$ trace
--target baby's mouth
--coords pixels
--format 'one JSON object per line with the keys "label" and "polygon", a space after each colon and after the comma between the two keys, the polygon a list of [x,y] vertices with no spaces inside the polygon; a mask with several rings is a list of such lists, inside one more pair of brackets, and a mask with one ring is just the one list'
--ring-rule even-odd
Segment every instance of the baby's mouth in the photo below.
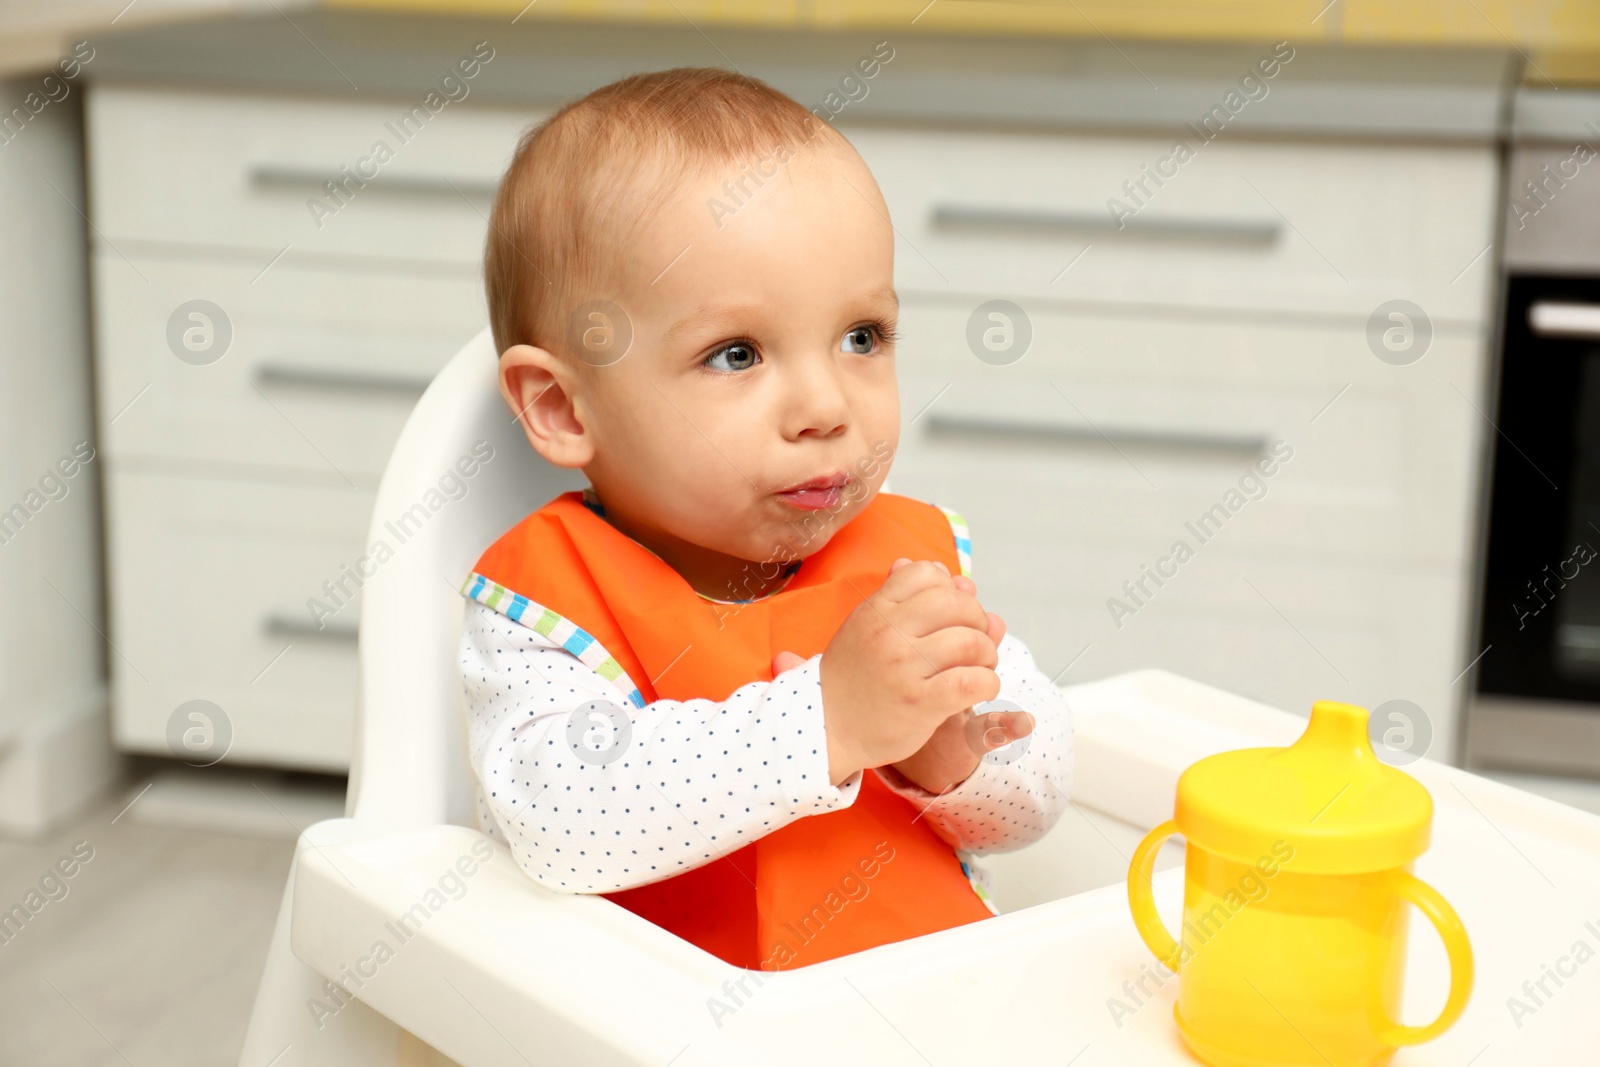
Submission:
{"label": "baby's mouth", "polygon": [[815,510],[830,509],[837,506],[849,481],[848,475],[842,472],[836,472],[805,481],[774,494],[780,499],[792,506],[802,510]]}

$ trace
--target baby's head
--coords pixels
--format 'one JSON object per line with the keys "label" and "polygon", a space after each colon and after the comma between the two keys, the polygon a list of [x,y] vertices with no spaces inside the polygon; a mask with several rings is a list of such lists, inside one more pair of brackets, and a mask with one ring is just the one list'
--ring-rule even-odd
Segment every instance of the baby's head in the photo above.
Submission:
{"label": "baby's head", "polygon": [[798,560],[818,550],[876,495],[898,441],[899,412],[893,353],[898,301],[893,287],[893,229],[872,173],[843,136],[789,98],[752,79],[723,70],[681,69],[626,78],[566,107],[525,134],[497,195],[487,240],[486,281],[503,391],[537,452],[555,465],[584,469],[612,521],[714,597],[743,563]]}

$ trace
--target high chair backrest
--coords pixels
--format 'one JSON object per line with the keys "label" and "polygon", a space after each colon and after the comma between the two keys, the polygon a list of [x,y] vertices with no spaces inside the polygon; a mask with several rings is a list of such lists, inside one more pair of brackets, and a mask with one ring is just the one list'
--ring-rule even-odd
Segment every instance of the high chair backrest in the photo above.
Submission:
{"label": "high chair backrest", "polygon": [[581,472],[552,468],[532,450],[497,389],[497,351],[487,328],[465,345],[430,384],[405,424],[380,482],[367,544],[373,572],[363,583],[359,638],[360,692],[347,815],[400,828],[443,823],[473,826],[471,773],[468,765],[456,653],[465,601],[457,590],[484,549],[520,519],[561,492],[586,484]]}

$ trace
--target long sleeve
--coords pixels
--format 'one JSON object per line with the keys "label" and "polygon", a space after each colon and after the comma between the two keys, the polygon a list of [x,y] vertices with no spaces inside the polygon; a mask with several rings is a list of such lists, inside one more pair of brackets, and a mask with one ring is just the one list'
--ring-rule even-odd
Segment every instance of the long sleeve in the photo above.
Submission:
{"label": "long sleeve", "polygon": [[983,758],[968,779],[942,794],[934,794],[908,781],[890,766],[874,770],[897,793],[915,802],[938,834],[959,851],[981,854],[1013,851],[1041,838],[1063,815],[1070,790],[1072,767],[1072,731],[1069,712],[1060,690],[1038,670],[1028,649],[1009,633],[1001,640],[996,671],[1002,681],[999,699],[1011,701],[1034,716],[1036,728],[1027,738]]}
{"label": "long sleeve", "polygon": [[[750,683],[724,700],[659,701],[634,709],[621,691],[552,641],[476,602],[468,602],[459,652],[467,708],[469,756],[479,784],[479,821],[489,835],[506,842],[524,871],[548,888],[572,893],[606,893],[659,881],[715,860],[799,818],[851,806],[861,786],[860,771],[836,787],[830,783],[817,656],[770,683]],[[592,700],[628,709],[625,736],[585,709]],[[595,730],[606,743],[580,756],[584,733]]]}

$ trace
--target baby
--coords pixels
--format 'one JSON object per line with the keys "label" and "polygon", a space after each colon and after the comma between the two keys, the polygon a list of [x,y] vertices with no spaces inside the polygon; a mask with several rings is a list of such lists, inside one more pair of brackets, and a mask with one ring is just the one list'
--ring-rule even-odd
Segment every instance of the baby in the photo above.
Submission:
{"label": "baby", "polygon": [[1071,768],[1069,716],[1060,692],[975,594],[966,526],[956,513],[880,491],[899,439],[893,228],[871,171],[841,134],[762,82],[724,70],[681,69],[628,77],[568,106],[524,135],[496,196],[486,250],[486,282],[503,394],[535,450],[552,465],[583,470],[590,488],[558,496],[498,539],[469,575],[461,658],[482,824],[542,886],[606,897],[734,965],[770,970],[800,966],[997,915],[972,854],[1016,849],[1042,836],[1063,812]]}

